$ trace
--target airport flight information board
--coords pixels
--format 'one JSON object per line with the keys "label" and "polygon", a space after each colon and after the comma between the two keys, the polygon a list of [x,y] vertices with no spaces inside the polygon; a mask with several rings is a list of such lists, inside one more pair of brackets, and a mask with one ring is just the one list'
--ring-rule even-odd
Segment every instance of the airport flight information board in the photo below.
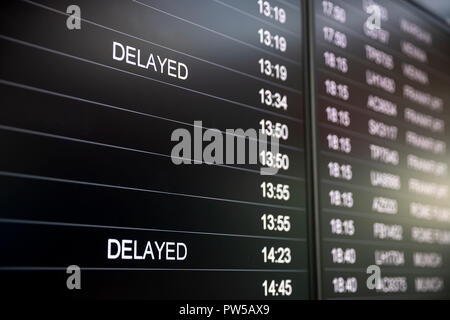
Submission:
{"label": "airport flight information board", "polygon": [[408,1],[362,0],[10,0],[0,3],[0,94],[0,289],[10,297],[39,297],[117,299],[257,299],[450,298],[450,156],[447,146],[450,140],[450,28]]}
{"label": "airport flight information board", "polygon": [[[1,78],[0,143],[4,151],[0,160],[1,206],[0,220],[1,286],[22,293],[42,294],[102,298],[253,298],[308,299],[309,282],[306,234],[302,43],[301,1],[277,1],[197,0],[193,1],[155,0],[1,1]],[[272,136],[278,138],[278,153],[251,149],[263,139],[246,130],[263,131],[269,143]],[[68,291],[65,280],[77,266],[81,271],[81,290]],[[240,161],[239,142],[248,145],[246,159],[258,158],[259,162]],[[79,7],[80,30],[69,16],[73,3]],[[261,175],[261,167],[277,169],[276,175]],[[236,147],[224,151],[231,139]]]}
{"label": "airport flight information board", "polygon": [[[356,297],[400,297],[404,298],[449,297],[450,263],[449,153],[447,147],[449,139],[450,94],[450,36],[412,6],[400,1],[332,0],[328,1],[315,1],[315,45],[319,161],[320,233],[323,298]],[[379,268],[381,278],[374,289],[367,286],[367,268],[372,265]],[[373,28],[374,21],[371,17],[376,9],[378,13],[378,28]]]}

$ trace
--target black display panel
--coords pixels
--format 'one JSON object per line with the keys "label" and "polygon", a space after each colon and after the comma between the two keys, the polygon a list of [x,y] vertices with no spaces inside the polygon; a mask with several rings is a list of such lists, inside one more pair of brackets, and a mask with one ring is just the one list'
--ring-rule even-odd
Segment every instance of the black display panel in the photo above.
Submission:
{"label": "black display panel", "polygon": [[[306,202],[303,85],[303,11],[300,1],[174,0],[107,0],[37,1],[1,1],[1,73],[0,144],[3,151],[0,160],[0,280],[2,291],[11,296],[152,299],[258,299],[263,298],[304,299],[309,297],[309,286]],[[279,152],[271,154],[261,146],[261,138],[256,137],[259,148],[242,163],[237,163],[239,155],[238,138],[250,149],[255,139],[239,133],[238,128],[260,130],[267,136],[279,138]],[[219,157],[220,149],[206,148],[223,137],[223,147],[230,136],[237,144]],[[276,175],[262,175],[260,167],[279,168]],[[183,141],[188,141],[185,134],[192,138],[178,154],[174,149]],[[76,267],[80,268],[81,290],[77,285]],[[246,163],[255,155],[259,163]],[[212,163],[207,163],[205,154],[213,157]]]}
{"label": "black display panel", "polygon": [[0,3],[0,93],[2,98],[0,112],[0,286],[4,297],[107,299],[276,299],[450,299],[450,131],[450,27],[408,0],[7,0]]}
{"label": "black display panel", "polygon": [[[315,100],[318,128],[318,180],[321,293],[322,298],[450,298],[450,207],[448,167],[450,163],[448,150],[450,111],[450,36],[447,28],[406,1],[330,0],[326,1],[314,1],[315,73],[316,95]],[[376,274],[380,275],[378,283],[369,277]]]}

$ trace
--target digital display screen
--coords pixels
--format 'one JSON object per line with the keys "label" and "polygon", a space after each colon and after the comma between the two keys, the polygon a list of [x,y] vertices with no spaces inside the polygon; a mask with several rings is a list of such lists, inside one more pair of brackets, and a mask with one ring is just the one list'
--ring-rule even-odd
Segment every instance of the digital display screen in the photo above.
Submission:
{"label": "digital display screen", "polygon": [[[76,1],[81,13],[81,29],[71,29],[76,23],[65,12],[74,1],[3,1],[1,11],[1,82],[0,139],[3,150],[0,165],[1,198],[0,229],[2,286],[20,292],[29,282],[33,293],[93,298],[184,299],[234,298],[245,299],[280,298],[308,299],[309,280],[306,212],[303,95],[302,13],[300,1],[267,3],[252,1],[221,0],[171,1],[130,0]],[[73,264],[81,269],[81,290],[77,292],[66,289],[66,269]],[[263,150],[260,138],[247,130],[278,138],[278,154]],[[279,169],[272,175],[261,175],[262,166]],[[244,143],[247,152],[242,155],[239,143]]]}
{"label": "digital display screen", "polygon": [[450,155],[447,145],[450,140],[450,26],[411,1],[361,0],[11,0],[0,3],[0,97],[0,288],[10,297],[81,299],[199,300],[401,299],[450,299]]}
{"label": "digital display screen", "polygon": [[[450,37],[436,24],[414,7],[402,1],[334,0],[315,2],[315,52],[317,95],[319,192],[320,202],[320,236],[323,298],[357,297],[368,298],[376,296],[385,298],[398,296],[402,298],[449,297],[450,265],[450,197],[448,167],[450,163],[447,145],[449,141],[450,99],[449,91],[450,83]],[[381,278],[374,288],[368,287],[368,268],[370,264],[381,272]],[[379,11],[379,28],[372,28],[370,17],[375,11]]]}

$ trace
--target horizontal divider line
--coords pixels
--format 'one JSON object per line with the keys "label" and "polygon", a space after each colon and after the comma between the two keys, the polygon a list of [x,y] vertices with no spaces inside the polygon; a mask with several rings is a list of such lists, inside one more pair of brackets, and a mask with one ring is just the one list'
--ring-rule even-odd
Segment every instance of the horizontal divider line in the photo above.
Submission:
{"label": "horizontal divider line", "polygon": [[[125,107],[120,107],[104,103],[82,98],[36,87],[18,83],[2,79],[0,79],[0,85],[5,85],[12,86],[23,89],[37,92],[60,97],[91,104],[120,111],[134,114],[156,119],[175,123],[190,127],[195,127],[200,128],[206,130],[216,128],[211,128],[203,126],[197,126],[192,123],[189,123],[173,119],[129,109]],[[297,147],[290,145],[283,144],[277,143],[279,144],[273,144],[287,149],[301,152],[305,152],[303,148]],[[218,130],[223,134],[227,135],[231,135],[238,138],[244,138],[248,139],[252,141],[259,141],[259,139],[255,139],[237,134],[233,134]]]}
{"label": "horizontal divider line", "polygon": [[[85,22],[98,27],[141,41],[149,44],[154,45],[159,47],[191,58],[235,73],[275,86],[298,94],[302,94],[302,91],[279,83],[252,75],[245,72],[240,71],[233,68],[222,65],[184,52],[174,49],[165,46],[130,34],[103,25],[89,20],[85,18],[80,18],[81,21]],[[26,3],[57,13],[61,14],[65,16],[70,16],[67,13],[30,0],[20,0]]]}
{"label": "horizontal divider line", "polygon": [[294,9],[298,11],[300,11],[300,7],[299,6],[295,6],[295,5],[287,1],[283,0],[273,0],[276,1],[290,7],[290,8]]}
{"label": "horizontal divider line", "polygon": [[[389,193],[389,197],[406,199],[407,200],[412,201],[416,200],[418,196],[422,197],[426,197],[427,200],[424,202],[434,202],[438,206],[444,207],[447,205],[442,201],[445,201],[445,198],[439,199],[432,198],[431,196],[416,194],[411,192],[407,190],[396,190],[379,187],[358,185],[350,182],[339,181],[335,181],[328,179],[323,178],[319,181],[326,184],[337,185],[341,187],[348,188],[363,190],[366,192],[371,192],[376,194],[378,191],[380,194]],[[404,181],[402,185],[407,185]]]}
{"label": "horizontal divider line", "polygon": [[53,226],[70,227],[87,228],[110,229],[122,230],[156,232],[176,233],[189,234],[204,235],[213,236],[234,237],[243,238],[266,239],[272,240],[293,241],[303,242],[307,240],[302,238],[283,237],[261,236],[253,235],[233,234],[223,233],[205,232],[197,231],[175,230],[165,229],[151,228],[133,227],[113,226],[93,224],[74,223],[45,221],[34,220],[18,219],[0,218],[0,223],[17,224],[23,224],[40,225]]}
{"label": "horizontal divider line", "polygon": [[0,35],[0,39],[12,42],[44,51],[76,60],[95,65],[126,74],[134,76],[166,85],[173,87],[202,95],[208,97],[233,104],[260,112],[291,120],[295,122],[302,123],[302,120],[296,118],[291,116],[276,113],[272,111],[266,110],[246,104],[220,97],[207,93],[199,91],[167,82],[142,75],[121,69],[97,62],[69,54],[59,51],[44,47],[36,44],[2,35]]}
{"label": "horizontal divider line", "polygon": [[[428,276],[427,273],[432,274],[444,274],[450,273],[450,271],[443,270],[438,268],[423,268],[417,267],[417,269],[410,268],[406,267],[393,267],[391,266],[387,267],[380,265],[382,272],[383,278],[385,275],[385,273],[397,273],[414,274],[416,273],[422,276]],[[357,268],[346,267],[342,268],[336,267],[325,267],[323,271],[330,272],[350,272],[367,273],[367,269],[357,267]]]}
{"label": "horizontal divider line", "polygon": [[[412,169],[408,169],[400,166],[395,167],[393,165],[380,162],[374,162],[377,160],[370,160],[360,159],[352,156],[348,156],[341,154],[336,153],[322,150],[320,152],[321,155],[329,157],[338,158],[344,161],[351,161],[356,162],[360,164],[366,165],[370,168],[374,167],[375,168],[389,171],[393,170],[397,173],[403,175],[420,174],[430,176],[427,173],[420,171]],[[437,178],[443,179],[449,175],[444,176]],[[433,177],[437,177],[434,174]]]}
{"label": "horizontal divider line", "polygon": [[[441,221],[435,220],[423,220],[425,219],[420,220],[419,218],[413,217],[398,216],[398,214],[386,214],[375,212],[371,213],[358,211],[348,211],[344,209],[338,209],[322,208],[321,211],[330,214],[343,215],[362,218],[370,220],[378,220],[401,223],[406,223],[401,226],[407,225],[411,223],[414,225],[419,225],[422,223],[433,223],[437,222],[442,223]],[[403,220],[407,222],[398,222],[399,220]]]}
{"label": "horizontal divider line", "polygon": [[267,50],[241,40],[235,38],[225,34],[204,26],[181,17],[175,15],[137,0],[131,0],[140,5],[162,13],[179,20],[193,25],[199,28],[218,35],[222,37],[233,41],[256,50],[272,56],[291,63],[298,66],[301,66],[301,63],[292,59],[276,53]]}
{"label": "horizontal divider line", "polygon": [[245,204],[257,206],[276,208],[289,210],[296,211],[303,211],[306,209],[302,207],[287,206],[254,202],[248,201],[229,199],[213,197],[179,193],[148,189],[139,188],[107,184],[75,180],[42,176],[32,174],[18,173],[14,172],[0,171],[0,176],[28,179],[47,181],[53,182],[66,183],[90,186],[125,190],[160,194],[178,196],[184,197],[201,199]]}
{"label": "horizontal divider line", "polygon": [[[109,148],[127,151],[149,155],[161,157],[172,158],[180,160],[187,160],[191,161],[195,164],[203,164],[226,168],[260,174],[262,173],[259,170],[249,169],[236,166],[222,164],[208,163],[198,160],[188,158],[176,157],[172,157],[172,156],[155,152],[143,150],[120,146],[109,144],[88,140],[70,137],[31,130],[13,127],[0,124],[0,130],[15,132],[32,135],[40,136],[49,138],[62,140],[93,145]],[[283,178],[298,181],[305,181],[305,178],[291,176],[287,175],[278,174],[271,176],[274,177]]]}
{"label": "horizontal divider line", "polygon": [[[397,242],[388,241],[382,240],[376,241],[378,240],[365,240],[357,239],[353,240],[347,239],[323,238],[323,241],[328,242],[335,242],[346,243],[350,245],[369,245],[389,247],[397,247],[407,249],[411,248],[416,250],[419,248],[423,249],[423,247],[432,248],[433,252],[440,250],[436,248],[436,244],[418,243],[404,242],[405,240]],[[446,245],[440,245],[440,249],[444,249]]]}
{"label": "horizontal divider line", "polygon": [[245,11],[238,8],[222,1],[218,0],[211,0],[216,3],[235,11],[240,13],[257,21],[271,26],[272,27],[284,32],[294,37],[298,40],[300,41],[301,40],[300,33],[296,33],[283,27],[269,21],[263,19]]}
{"label": "horizontal divider line", "polygon": [[[80,267],[80,270],[89,271],[189,271],[212,272],[260,272],[301,273],[309,273],[306,269],[242,269],[237,269],[229,268],[231,269],[219,268],[216,269],[212,268],[136,268],[114,267]],[[43,267],[21,266],[13,266],[9,267],[0,267],[0,271],[45,271],[66,271],[68,267]]]}

